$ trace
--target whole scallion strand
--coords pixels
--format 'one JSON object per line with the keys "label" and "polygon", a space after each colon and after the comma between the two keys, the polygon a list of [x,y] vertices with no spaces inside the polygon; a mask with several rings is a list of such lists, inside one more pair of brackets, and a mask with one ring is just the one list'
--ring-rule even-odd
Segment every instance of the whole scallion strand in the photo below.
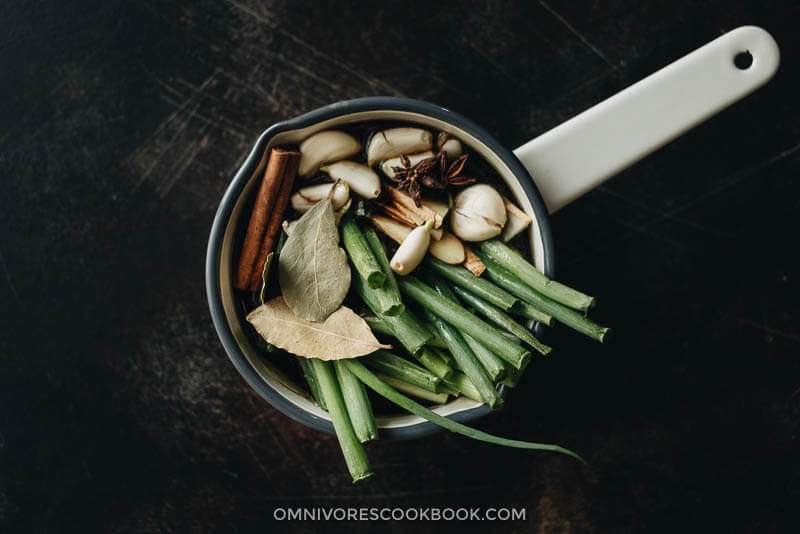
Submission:
{"label": "whole scallion strand", "polygon": [[431,287],[412,276],[407,276],[397,281],[402,292],[423,307],[462,331],[467,331],[472,336],[502,359],[519,367],[525,360],[530,358],[530,351],[508,339],[499,331],[481,319],[470,313],[460,305],[440,295]]}
{"label": "whole scallion strand", "polygon": [[526,284],[519,278],[499,263],[492,257],[482,252],[477,252],[479,256],[486,266],[484,276],[516,295],[532,306],[550,315],[556,320],[573,329],[598,341],[602,342],[609,332],[609,328],[601,326],[590,319],[583,314],[549,299]]}
{"label": "whole scallion strand", "polygon": [[308,358],[297,356],[297,359],[310,390],[313,400],[324,410],[328,410],[324,399],[320,391],[318,381],[314,372],[313,366]]}
{"label": "whole scallion strand", "polygon": [[494,284],[482,278],[477,277],[464,267],[459,265],[451,265],[443,262],[431,256],[427,256],[424,261],[424,265],[430,270],[443,277],[455,285],[463,287],[487,301],[505,310],[510,310],[520,299]]}
{"label": "whole scallion strand", "polygon": [[349,369],[342,364],[341,360],[337,360],[333,363],[348,415],[356,435],[361,442],[371,441],[378,438],[378,431],[372,408],[365,389],[363,383],[352,374]]}
{"label": "whole scallion strand", "polygon": [[343,360],[350,369],[366,386],[385,398],[412,413],[430,421],[448,430],[464,435],[473,439],[504,446],[526,449],[556,452],[570,456],[585,464],[586,462],[577,454],[560,446],[515,440],[497,437],[461,424],[439,415],[403,395],[382,381],[371,372],[357,359]]}
{"label": "whole scallion strand", "polygon": [[594,306],[596,302],[595,298],[550,279],[537,269],[520,254],[498,239],[486,240],[480,244],[480,249],[488,254],[527,284],[547,297],[568,307],[579,310],[585,311]]}
{"label": "whole scallion strand", "polygon": [[[371,469],[363,446],[354,432],[336,377],[330,362],[315,358],[311,360],[314,371],[319,383],[321,393],[327,405],[335,431],[338,440],[353,482],[357,482],[374,474]],[[353,367],[348,366],[348,370],[353,371]]]}
{"label": "whole scallion strand", "polygon": [[386,276],[379,265],[356,222],[351,219],[342,222],[341,229],[342,242],[353,265],[359,273],[367,282],[370,288],[374,289],[383,287],[386,280]]}
{"label": "whole scallion strand", "polygon": [[436,404],[443,404],[447,402],[448,398],[448,394],[444,392],[440,393],[433,393],[404,381],[390,376],[379,373],[375,373],[375,376],[390,386],[398,390],[421,399],[429,401]]}
{"label": "whole scallion strand", "polygon": [[441,379],[429,371],[401,357],[384,350],[379,350],[364,357],[364,362],[369,368],[386,375],[391,376],[409,383],[433,393],[440,393],[439,386]]}
{"label": "whole scallion strand", "polygon": [[415,354],[434,337],[429,330],[406,308],[396,316],[381,315],[375,291],[369,287],[365,280],[358,275],[357,271],[353,270],[351,284],[373,313],[385,324],[392,334],[408,352]]}
{"label": "whole scallion strand", "polygon": [[497,382],[505,377],[506,373],[505,363],[488,349],[481,344],[474,338],[468,334],[462,331],[462,335],[469,346],[486,371],[489,377],[493,382]]}
{"label": "whole scallion strand", "polygon": [[526,327],[518,323],[511,317],[503,311],[460,287],[456,286],[451,288],[463,302],[475,308],[477,312],[489,321],[513,334],[543,355],[549,354],[552,350],[552,348],[538,340]]}

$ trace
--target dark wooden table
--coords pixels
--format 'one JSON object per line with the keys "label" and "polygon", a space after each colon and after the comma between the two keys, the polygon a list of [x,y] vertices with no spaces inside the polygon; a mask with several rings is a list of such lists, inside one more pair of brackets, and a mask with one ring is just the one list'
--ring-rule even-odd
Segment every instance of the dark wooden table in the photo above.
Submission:
{"label": "dark wooden table", "polygon": [[[800,226],[800,42],[798,2],[448,2],[314,3],[241,0],[188,2],[154,1],[16,2],[4,5],[0,21],[0,177],[0,532],[343,532],[352,530],[518,532],[796,532],[800,485],[800,278],[797,231]],[[501,449],[445,434],[411,442],[378,442],[367,447],[378,477],[351,486],[335,440],[302,427],[280,414],[249,389],[227,359],[214,333],[205,301],[203,267],[207,235],[220,195],[260,131],[274,122],[340,99],[369,95],[403,95],[436,102],[468,115],[513,148],[735,26],[761,24],[782,47],[783,65],[769,85],[554,216],[559,278],[598,295],[600,319],[617,330],[614,341],[601,346],[558,329],[550,339],[559,351],[535,366],[504,411],[478,425],[494,433],[567,445],[590,460],[587,468],[560,456]],[[526,507],[526,521],[469,523],[275,523],[275,508],[299,506],[491,506]]]}

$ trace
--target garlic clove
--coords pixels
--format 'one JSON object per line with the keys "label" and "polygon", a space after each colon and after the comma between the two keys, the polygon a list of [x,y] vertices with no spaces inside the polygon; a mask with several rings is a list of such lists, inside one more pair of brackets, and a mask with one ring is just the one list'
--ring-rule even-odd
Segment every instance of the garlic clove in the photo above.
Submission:
{"label": "garlic clove", "polygon": [[429,247],[429,251],[432,256],[448,264],[459,264],[465,261],[465,247],[459,239],[449,232],[445,232],[439,241],[431,240]]}
{"label": "garlic clove", "polygon": [[432,133],[424,129],[409,127],[400,127],[379,131],[372,135],[368,143],[366,153],[369,167],[374,166],[377,162],[405,154],[411,154],[432,149],[433,139]]}
{"label": "garlic clove", "polygon": [[345,159],[361,151],[361,144],[352,136],[344,132],[333,130],[325,130],[310,136],[300,143],[299,148],[301,155],[298,172],[301,177],[306,178],[313,176],[322,164]]}
{"label": "garlic clove", "polygon": [[[380,169],[384,175],[392,179],[395,175],[394,167],[402,167],[401,157],[399,156],[382,161],[380,165]],[[413,166],[425,159],[433,157],[434,155],[433,151],[428,150],[423,152],[407,155],[410,165]]]}
{"label": "garlic clove", "polygon": [[[349,187],[346,182],[340,181],[340,182],[320,184],[299,189],[296,193],[291,196],[290,201],[292,208],[301,213],[308,211],[313,205],[331,195],[332,207],[334,211],[338,210],[348,202],[349,198]],[[333,188],[333,194],[330,193]]]}
{"label": "garlic clove", "polygon": [[339,209],[334,211],[334,215],[335,223],[338,225],[345,214],[350,208],[352,204],[352,197],[350,197],[344,205]]}
{"label": "garlic clove", "polygon": [[429,208],[437,214],[443,221],[450,209],[449,203],[438,200],[430,199],[422,199],[422,205]]}
{"label": "garlic clove", "polygon": [[423,225],[413,229],[403,241],[398,248],[390,261],[390,265],[393,271],[400,275],[405,275],[409,274],[420,264],[426,253],[430,244],[431,237],[430,234],[433,222],[429,220]]}
{"label": "garlic clove", "polygon": [[484,184],[476,184],[465,189],[456,195],[452,212],[450,217],[451,229],[455,235],[465,241],[482,241],[499,235],[502,231],[507,219],[506,207],[500,194],[491,186]]}
{"label": "garlic clove", "polygon": [[334,180],[341,180],[349,184],[351,190],[363,198],[368,199],[372,199],[378,197],[381,191],[381,186],[380,179],[376,172],[364,164],[350,161],[339,161],[320,168],[325,172]]}
{"label": "garlic clove", "polygon": [[507,212],[507,221],[501,234],[501,240],[504,242],[508,242],[528,227],[532,221],[531,217],[515,205],[507,198],[503,197],[504,204]]}
{"label": "garlic clove", "polygon": [[448,160],[451,161],[455,160],[463,154],[463,147],[460,140],[451,136],[449,133],[441,132],[437,136],[436,143],[438,152],[444,152],[446,155]]}

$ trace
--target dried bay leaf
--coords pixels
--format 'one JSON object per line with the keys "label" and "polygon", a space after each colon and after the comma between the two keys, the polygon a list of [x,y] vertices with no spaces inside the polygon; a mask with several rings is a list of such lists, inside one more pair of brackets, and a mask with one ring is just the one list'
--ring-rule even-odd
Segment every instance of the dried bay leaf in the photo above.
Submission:
{"label": "dried bay leaf", "polygon": [[297,317],[311,321],[323,321],[340,307],[349,290],[351,274],[345,251],[339,245],[339,237],[331,202],[327,199],[317,203],[298,220],[279,255],[278,264],[279,284],[287,305]]}
{"label": "dried bay leaf", "polygon": [[275,297],[248,314],[247,319],[267,342],[295,355],[326,360],[353,358],[371,353],[380,348],[391,348],[377,341],[365,320],[345,306],[340,307],[323,322],[312,322],[295,316],[283,297]]}

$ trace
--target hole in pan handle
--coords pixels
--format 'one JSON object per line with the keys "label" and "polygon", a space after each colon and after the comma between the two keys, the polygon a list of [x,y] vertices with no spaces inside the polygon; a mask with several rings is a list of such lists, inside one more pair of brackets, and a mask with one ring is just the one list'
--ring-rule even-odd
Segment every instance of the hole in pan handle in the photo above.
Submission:
{"label": "hole in pan handle", "polygon": [[703,121],[757,89],[769,80],[777,70],[780,58],[778,46],[769,33],[756,26],[742,26],[725,34],[547,132],[521,146],[514,151],[533,177],[551,213],[562,207]]}

